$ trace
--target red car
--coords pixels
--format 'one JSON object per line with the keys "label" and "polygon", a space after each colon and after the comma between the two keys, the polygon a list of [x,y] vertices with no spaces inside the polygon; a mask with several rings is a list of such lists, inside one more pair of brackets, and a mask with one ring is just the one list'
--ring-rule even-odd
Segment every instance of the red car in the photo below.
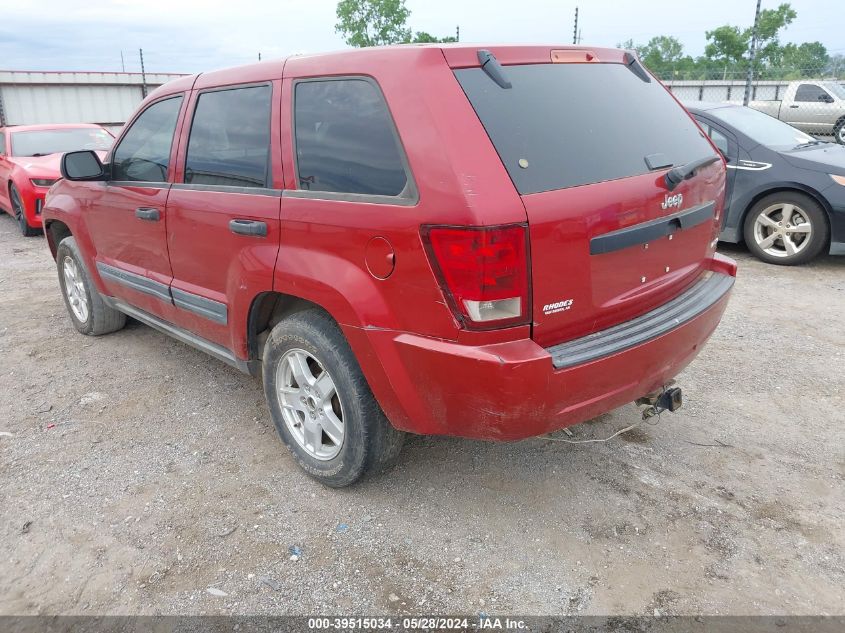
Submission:
{"label": "red car", "polygon": [[724,201],[726,164],[689,115],[632,54],[620,50],[556,46],[393,46],[293,58],[176,79],[147,97],[103,164],[93,151],[66,154],[62,181],[51,190],[42,216],[72,323],[83,334],[98,335],[119,330],[128,315],[262,378],[271,415],[283,440],[305,471],[328,485],[343,486],[397,458],[404,432],[509,440],[544,434],[588,419],[643,396],[670,410],[680,403],[665,387],[696,355],[719,323],[733,285],[736,264],[714,253]]}
{"label": "red car", "polygon": [[46,192],[60,177],[60,160],[63,153],[76,150],[88,149],[103,152],[111,147],[114,137],[102,126],[90,124],[54,124],[50,125],[31,125],[0,128],[0,208],[17,219],[23,236],[33,236],[39,234],[42,224],[41,213]]}

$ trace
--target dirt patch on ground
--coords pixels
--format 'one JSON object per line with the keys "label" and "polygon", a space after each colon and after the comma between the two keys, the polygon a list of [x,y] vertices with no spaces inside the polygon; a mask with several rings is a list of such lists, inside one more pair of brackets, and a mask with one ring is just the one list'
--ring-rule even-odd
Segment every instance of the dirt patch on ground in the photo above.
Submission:
{"label": "dirt patch on ground", "polygon": [[[96,339],[80,336],[72,329],[59,294],[55,267],[42,238],[21,238],[11,218],[0,217],[0,454],[0,614],[334,613],[663,614],[843,614],[845,480],[845,259],[826,258],[798,269],[765,266],[735,247],[727,253],[740,261],[740,277],[723,323],[699,358],[678,378],[687,402],[682,410],[604,444],[572,445],[536,439],[509,445],[422,436],[409,438],[397,470],[343,491],[327,490],[302,474],[274,434],[259,382],[136,322],[117,334]],[[603,438],[638,419],[631,405],[572,430],[576,438]]]}

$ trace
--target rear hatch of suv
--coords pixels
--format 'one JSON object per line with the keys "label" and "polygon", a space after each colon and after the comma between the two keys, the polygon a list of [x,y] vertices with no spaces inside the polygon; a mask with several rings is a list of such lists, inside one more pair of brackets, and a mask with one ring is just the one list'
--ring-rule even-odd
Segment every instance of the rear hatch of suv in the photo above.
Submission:
{"label": "rear hatch of suv", "polygon": [[549,346],[602,330],[647,312],[679,295],[700,277],[712,255],[724,194],[724,162],[716,159],[670,190],[665,181],[667,170],[718,154],[689,116],[661,84],[647,74],[637,60],[621,51],[502,47],[484,69],[463,50],[443,50],[448,62],[489,136],[523,202],[528,221],[531,268],[532,338],[540,345]]}

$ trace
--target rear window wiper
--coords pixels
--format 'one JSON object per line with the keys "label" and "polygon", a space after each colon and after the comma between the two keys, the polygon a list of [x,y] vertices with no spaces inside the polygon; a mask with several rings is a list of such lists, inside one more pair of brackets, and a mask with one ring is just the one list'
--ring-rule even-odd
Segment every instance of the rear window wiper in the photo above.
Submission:
{"label": "rear window wiper", "polygon": [[493,54],[487,50],[482,49],[477,52],[478,59],[481,65],[481,69],[498,85],[502,88],[509,90],[512,86],[511,82],[507,79],[503,68]]}
{"label": "rear window wiper", "polygon": [[645,83],[650,83],[651,79],[648,73],[636,55],[626,50],[623,55],[623,64],[635,75]]}
{"label": "rear window wiper", "polygon": [[684,165],[675,167],[668,171],[665,176],[665,183],[668,189],[671,191],[684,180],[692,177],[697,170],[721,159],[717,154],[692,161]]}

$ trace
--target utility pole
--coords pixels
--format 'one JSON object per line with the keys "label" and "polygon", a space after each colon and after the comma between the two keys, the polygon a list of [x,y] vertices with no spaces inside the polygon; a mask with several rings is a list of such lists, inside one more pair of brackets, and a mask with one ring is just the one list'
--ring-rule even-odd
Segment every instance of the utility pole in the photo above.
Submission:
{"label": "utility pole", "polygon": [[575,12],[574,24],[573,35],[573,44],[577,44],[578,36],[578,22],[579,10],[576,5]]}
{"label": "utility pole", "polygon": [[147,98],[147,91],[145,71],[144,61],[143,54],[143,50],[139,48],[140,61],[141,69],[142,82],[141,86],[142,90],[142,98]]}
{"label": "utility pole", "polygon": [[122,72],[126,73],[125,68],[124,55],[122,49],[120,52],[121,58],[121,62]]}
{"label": "utility pole", "polygon": [[460,42],[460,27],[458,24],[456,27],[456,41],[459,42]]}
{"label": "utility pole", "polygon": [[761,0],[757,0],[754,24],[752,32],[751,47],[749,53],[749,63],[747,72],[743,104],[744,106],[748,106],[750,99],[752,82],[754,73],[753,69],[755,58],[757,42],[757,38],[759,18],[761,7]]}

